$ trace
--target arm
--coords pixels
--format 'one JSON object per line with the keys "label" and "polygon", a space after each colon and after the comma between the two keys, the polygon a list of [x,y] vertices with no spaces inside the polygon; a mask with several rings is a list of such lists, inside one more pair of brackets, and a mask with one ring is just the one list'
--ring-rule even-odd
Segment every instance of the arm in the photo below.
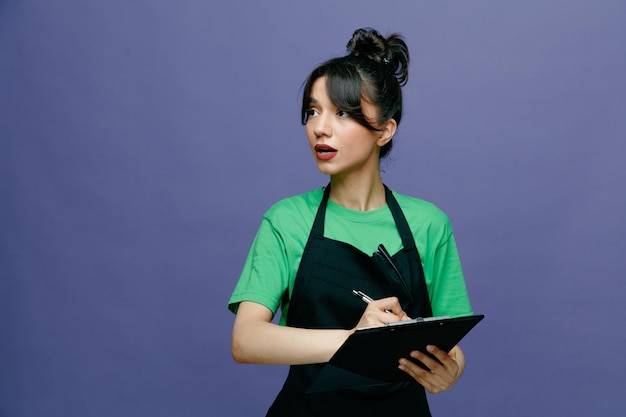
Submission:
{"label": "arm", "polygon": [[[401,310],[398,300],[394,297],[374,301],[369,304],[355,328],[350,330],[336,329],[307,329],[283,326],[271,323],[272,312],[266,307],[254,302],[242,302],[239,306],[232,333],[232,353],[234,360],[239,363],[278,364],[296,365],[327,362],[330,358],[356,328],[362,327],[379,326],[389,322],[403,319],[407,315]],[[395,314],[389,314],[384,310],[390,310]]]}
{"label": "arm", "polygon": [[348,337],[351,332],[350,330],[313,330],[282,326],[271,323],[272,312],[262,305],[252,302],[241,302],[236,317],[232,335],[232,353],[234,360],[238,363],[279,364],[302,364],[326,362]]}

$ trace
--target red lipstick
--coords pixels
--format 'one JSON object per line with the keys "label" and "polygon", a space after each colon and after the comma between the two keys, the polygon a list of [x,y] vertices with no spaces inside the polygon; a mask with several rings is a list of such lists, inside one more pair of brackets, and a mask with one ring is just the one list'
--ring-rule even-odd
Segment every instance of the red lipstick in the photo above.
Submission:
{"label": "red lipstick", "polygon": [[319,144],[315,145],[314,149],[316,153],[317,159],[322,160],[329,160],[333,158],[336,154],[337,150],[327,145],[323,144]]}

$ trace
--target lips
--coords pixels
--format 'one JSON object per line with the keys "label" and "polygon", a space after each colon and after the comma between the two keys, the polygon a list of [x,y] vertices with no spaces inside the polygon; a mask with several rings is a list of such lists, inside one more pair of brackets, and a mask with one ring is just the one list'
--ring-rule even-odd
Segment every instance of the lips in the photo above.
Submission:
{"label": "lips", "polygon": [[337,150],[327,145],[323,144],[317,144],[314,148],[316,155],[319,160],[329,160],[333,158],[336,154]]}

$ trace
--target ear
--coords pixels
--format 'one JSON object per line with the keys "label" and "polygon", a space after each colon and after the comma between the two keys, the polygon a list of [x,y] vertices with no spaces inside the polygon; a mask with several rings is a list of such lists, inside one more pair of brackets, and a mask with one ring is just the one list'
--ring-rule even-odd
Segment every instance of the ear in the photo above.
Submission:
{"label": "ear", "polygon": [[380,126],[382,130],[378,133],[380,133],[377,144],[381,147],[391,141],[396,132],[397,128],[397,123],[394,119],[390,119],[384,123]]}

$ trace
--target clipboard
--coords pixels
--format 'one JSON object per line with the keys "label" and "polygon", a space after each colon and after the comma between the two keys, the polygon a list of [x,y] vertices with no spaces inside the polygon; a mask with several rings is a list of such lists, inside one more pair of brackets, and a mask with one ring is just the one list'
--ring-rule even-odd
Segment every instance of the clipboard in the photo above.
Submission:
{"label": "clipboard", "polygon": [[359,329],[350,336],[331,358],[306,392],[318,392],[350,388],[370,387],[400,382],[414,381],[409,375],[398,369],[398,359],[403,357],[413,361],[427,370],[425,365],[409,356],[409,352],[415,350],[426,352],[426,345],[434,345],[448,352],[465,337],[475,325],[483,319],[485,315],[473,315],[454,318],[438,317],[397,322],[378,327]]}

